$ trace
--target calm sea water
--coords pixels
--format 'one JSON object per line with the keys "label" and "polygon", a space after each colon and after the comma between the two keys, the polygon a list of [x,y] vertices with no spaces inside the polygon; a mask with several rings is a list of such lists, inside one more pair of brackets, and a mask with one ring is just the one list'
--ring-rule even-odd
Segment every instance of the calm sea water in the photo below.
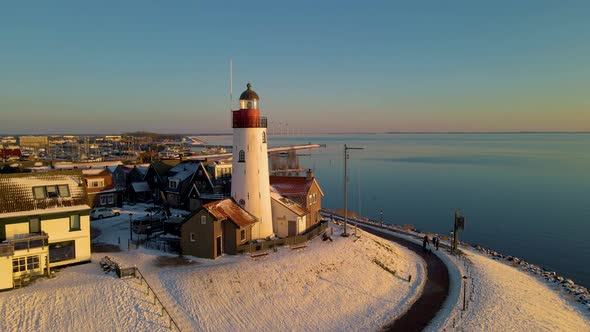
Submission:
{"label": "calm sea water", "polygon": [[[322,206],[329,208],[343,208],[343,144],[364,149],[349,151],[349,208],[364,216],[379,220],[382,209],[384,222],[399,224],[412,224],[418,229],[447,235],[453,226],[453,212],[458,208],[467,219],[466,228],[460,236],[462,240],[521,258],[572,279],[581,285],[590,286],[590,134],[404,134],[382,135],[269,136],[269,146],[309,143],[326,144],[325,148],[313,150],[308,156],[300,156],[300,166],[313,169],[326,195]],[[220,139],[220,144],[231,142],[231,138]]]}

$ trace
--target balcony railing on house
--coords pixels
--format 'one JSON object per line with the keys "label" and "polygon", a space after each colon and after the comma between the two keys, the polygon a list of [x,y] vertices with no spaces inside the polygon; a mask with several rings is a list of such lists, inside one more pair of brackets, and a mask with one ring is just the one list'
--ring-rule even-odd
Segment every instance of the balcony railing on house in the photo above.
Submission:
{"label": "balcony railing on house", "polygon": [[0,243],[0,257],[13,256],[14,254],[14,248],[13,244],[9,243]]}
{"label": "balcony railing on house", "polygon": [[48,246],[48,234],[44,232],[39,233],[21,234],[16,235],[12,238],[8,238],[5,242],[13,246],[14,250],[28,250],[36,248],[43,248]]}

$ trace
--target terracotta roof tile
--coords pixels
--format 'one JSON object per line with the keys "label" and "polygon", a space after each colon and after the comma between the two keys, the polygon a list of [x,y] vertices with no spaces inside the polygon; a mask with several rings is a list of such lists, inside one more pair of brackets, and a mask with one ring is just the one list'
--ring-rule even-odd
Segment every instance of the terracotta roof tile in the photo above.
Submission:
{"label": "terracotta roof tile", "polygon": [[228,198],[223,200],[215,201],[202,206],[218,220],[223,220],[228,219],[235,223],[238,227],[244,227],[258,222],[257,218],[252,215],[235,203],[232,199]]}
{"label": "terracotta roof tile", "polygon": [[[32,173],[24,173],[0,175],[0,217],[11,213],[27,211],[35,211],[48,209],[63,208],[86,205],[87,203],[87,195],[81,171],[52,171],[54,172]],[[39,199],[35,199],[33,192],[33,187],[44,186],[50,186],[53,185],[68,185],[69,192],[69,196],[65,197]]]}
{"label": "terracotta roof tile", "polygon": [[309,179],[305,177],[291,176],[270,176],[270,185],[279,193],[284,196],[306,196],[313,182],[313,178]]}

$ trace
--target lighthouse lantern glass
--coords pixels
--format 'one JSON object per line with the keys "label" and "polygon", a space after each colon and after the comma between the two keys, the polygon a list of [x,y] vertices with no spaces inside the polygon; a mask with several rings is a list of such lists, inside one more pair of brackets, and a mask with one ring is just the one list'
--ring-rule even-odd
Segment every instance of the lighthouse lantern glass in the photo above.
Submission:
{"label": "lighthouse lantern glass", "polygon": [[258,100],[254,99],[250,100],[240,100],[240,109],[258,109]]}

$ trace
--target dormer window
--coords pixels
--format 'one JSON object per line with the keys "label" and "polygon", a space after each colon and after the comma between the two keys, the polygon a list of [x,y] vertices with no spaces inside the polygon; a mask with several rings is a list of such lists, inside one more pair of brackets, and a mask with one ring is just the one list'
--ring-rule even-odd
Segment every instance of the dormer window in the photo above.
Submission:
{"label": "dormer window", "polygon": [[104,179],[89,179],[88,181],[87,179],[87,184],[88,188],[100,188],[104,187]]}
{"label": "dormer window", "polygon": [[172,189],[176,189],[178,187],[179,181],[176,179],[170,179],[169,182],[169,187]]}
{"label": "dormer window", "polygon": [[51,185],[49,186],[41,186],[33,187],[33,194],[34,198],[39,200],[42,199],[51,198],[70,197],[70,193],[68,185]]}

